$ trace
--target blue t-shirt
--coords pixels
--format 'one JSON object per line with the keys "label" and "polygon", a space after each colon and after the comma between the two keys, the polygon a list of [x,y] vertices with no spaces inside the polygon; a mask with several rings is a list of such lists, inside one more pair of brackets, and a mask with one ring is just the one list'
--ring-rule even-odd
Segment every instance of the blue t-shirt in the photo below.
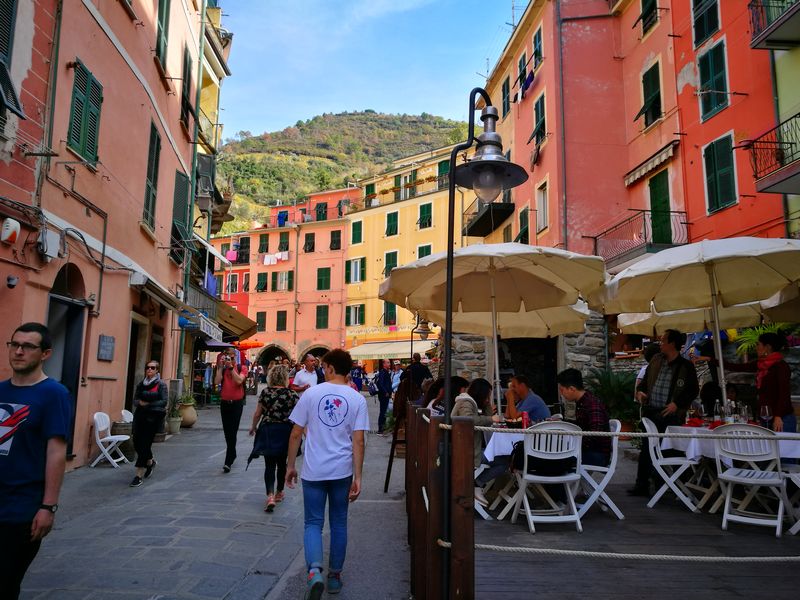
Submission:
{"label": "blue t-shirt", "polygon": [[529,390],[527,395],[516,407],[518,412],[527,412],[532,423],[544,420],[550,417],[551,415],[549,410],[543,399],[532,391]]}
{"label": "blue t-shirt", "polygon": [[50,377],[32,386],[15,386],[8,380],[0,382],[0,522],[13,523],[24,523],[32,520],[42,501],[44,490],[46,455],[48,440],[53,437],[67,438],[70,432],[72,403],[68,389]]}

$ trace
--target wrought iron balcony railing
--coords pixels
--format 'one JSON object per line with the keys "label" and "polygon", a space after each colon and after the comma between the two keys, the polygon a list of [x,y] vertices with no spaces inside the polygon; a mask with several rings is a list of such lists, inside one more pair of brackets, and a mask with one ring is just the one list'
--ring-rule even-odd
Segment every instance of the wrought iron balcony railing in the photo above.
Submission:
{"label": "wrought iron balcony railing", "polygon": [[647,252],[655,251],[669,247],[688,243],[688,235],[686,213],[682,211],[657,211],[632,209],[633,214],[594,237],[595,241],[595,254],[601,256],[607,261],[620,262]]}
{"label": "wrought iron balcony railing", "polygon": [[[751,43],[757,43],[766,30],[779,20],[798,4],[800,4],[800,0],[752,0],[749,5],[751,25]],[[791,37],[796,37],[796,33]]]}
{"label": "wrought iron balcony railing", "polygon": [[194,284],[190,283],[187,293],[187,304],[205,314],[212,320],[216,320],[217,316],[217,300],[206,291]]}
{"label": "wrought iron balcony railing", "polygon": [[221,125],[213,121],[202,109],[198,107],[197,113],[200,132],[206,143],[214,149],[216,149],[220,140]]}
{"label": "wrought iron balcony railing", "polygon": [[750,156],[754,179],[759,180],[800,159],[800,112],[787,119],[771,130],[749,142],[746,146],[750,151]]}

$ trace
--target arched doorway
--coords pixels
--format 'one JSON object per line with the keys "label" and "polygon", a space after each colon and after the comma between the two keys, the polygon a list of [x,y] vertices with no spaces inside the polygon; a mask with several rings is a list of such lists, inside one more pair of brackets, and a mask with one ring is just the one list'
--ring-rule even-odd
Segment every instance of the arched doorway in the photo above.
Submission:
{"label": "arched doorway", "polygon": [[255,362],[257,364],[267,367],[272,360],[281,361],[289,358],[289,353],[278,345],[268,345],[260,352]]}
{"label": "arched doorway", "polygon": [[301,361],[307,354],[311,354],[317,358],[321,358],[331,349],[323,346],[313,346],[303,351],[298,357],[298,360]]}
{"label": "arched doorway", "polygon": [[68,456],[73,456],[73,445],[78,394],[87,302],[85,295],[85,284],[80,269],[72,263],[67,263],[57,272],[49,297],[47,325],[53,339],[53,351],[51,357],[45,362],[44,369],[48,376],[60,382],[69,390],[73,403],[71,433],[67,449]]}

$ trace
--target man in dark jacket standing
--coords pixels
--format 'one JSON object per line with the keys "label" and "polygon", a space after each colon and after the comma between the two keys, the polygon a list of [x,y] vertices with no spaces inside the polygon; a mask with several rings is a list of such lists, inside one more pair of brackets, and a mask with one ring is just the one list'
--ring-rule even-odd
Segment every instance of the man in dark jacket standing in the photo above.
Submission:
{"label": "man in dark jacket standing", "polygon": [[[653,421],[659,432],[664,432],[669,425],[679,425],[684,422],[686,410],[698,394],[699,390],[696,371],[692,362],[681,356],[680,351],[685,342],[686,335],[668,328],[661,337],[661,352],[650,361],[644,376],[637,389],[636,398],[644,406],[642,415]],[[640,453],[636,484],[627,493],[638,496],[649,496],[649,481],[653,471],[651,457],[645,442]]]}
{"label": "man in dark jacket standing", "polygon": [[375,382],[378,389],[379,412],[378,427],[378,434],[383,436],[385,426],[386,414],[391,396],[392,392],[392,381],[390,360],[384,359],[381,363],[381,367],[376,377]]}

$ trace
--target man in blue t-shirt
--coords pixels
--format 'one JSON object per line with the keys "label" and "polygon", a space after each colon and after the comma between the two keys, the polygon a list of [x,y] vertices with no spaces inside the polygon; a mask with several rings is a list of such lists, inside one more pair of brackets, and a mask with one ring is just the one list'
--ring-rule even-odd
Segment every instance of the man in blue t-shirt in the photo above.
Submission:
{"label": "man in blue t-shirt", "polygon": [[520,412],[527,412],[531,422],[534,423],[548,419],[551,415],[549,410],[543,399],[531,390],[529,380],[524,375],[516,375],[511,378],[509,385],[509,389],[506,393],[507,405],[505,416],[509,419],[514,419],[518,417]]}
{"label": "man in blue t-shirt", "polygon": [[0,382],[0,579],[3,587],[2,598],[18,599],[21,581],[39,549],[42,540],[52,529],[66,463],[66,446],[71,420],[72,405],[68,389],[43,373],[43,362],[51,356],[52,341],[48,329],[40,323],[26,323],[17,328],[7,343],[12,376],[9,380]]}

